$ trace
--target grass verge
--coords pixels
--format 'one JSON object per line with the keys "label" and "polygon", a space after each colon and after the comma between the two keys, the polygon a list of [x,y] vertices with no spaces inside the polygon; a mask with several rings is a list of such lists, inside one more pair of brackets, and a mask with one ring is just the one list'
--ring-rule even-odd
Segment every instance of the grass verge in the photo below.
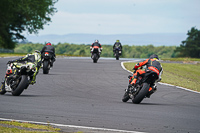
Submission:
{"label": "grass verge", "polygon": [[161,60],[165,61],[180,61],[185,62],[196,61],[200,61],[200,58],[168,58],[164,59]]}
{"label": "grass verge", "polygon": [[17,53],[19,54],[13,53],[0,53],[0,57],[6,57],[19,56],[25,56],[27,54],[23,53]]}
{"label": "grass verge", "polygon": [[[190,89],[196,91],[200,92],[200,74],[199,67],[200,69],[200,64],[192,64],[174,63],[162,63],[163,69],[162,79],[161,83],[162,82],[174,85],[179,86]],[[124,63],[125,68],[133,72],[132,68],[133,68],[136,63]]]}
{"label": "grass verge", "polygon": [[24,123],[13,121],[0,121],[0,132],[3,133],[46,133],[44,132],[53,133],[59,133],[60,129],[52,127],[53,126],[47,125],[41,125],[28,123]]}

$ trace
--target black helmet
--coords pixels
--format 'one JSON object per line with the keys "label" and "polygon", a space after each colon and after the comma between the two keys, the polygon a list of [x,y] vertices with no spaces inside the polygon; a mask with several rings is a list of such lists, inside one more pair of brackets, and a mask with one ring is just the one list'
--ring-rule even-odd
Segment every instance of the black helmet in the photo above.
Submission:
{"label": "black helmet", "polygon": [[151,59],[155,58],[159,60],[158,55],[154,54],[152,54],[152,56],[151,54],[149,58]]}

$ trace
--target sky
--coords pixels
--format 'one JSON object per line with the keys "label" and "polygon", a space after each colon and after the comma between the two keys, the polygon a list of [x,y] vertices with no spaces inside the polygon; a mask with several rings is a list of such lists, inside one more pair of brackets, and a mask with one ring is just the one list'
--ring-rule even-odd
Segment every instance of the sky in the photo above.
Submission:
{"label": "sky", "polygon": [[53,34],[62,35],[78,33],[91,34],[100,34],[104,35],[117,34],[134,34],[157,33],[185,33],[193,27],[200,29],[200,0],[59,0],[55,5],[56,9],[59,11],[52,16],[52,20],[49,24],[44,26],[44,30],[39,30],[38,36],[43,35]]}

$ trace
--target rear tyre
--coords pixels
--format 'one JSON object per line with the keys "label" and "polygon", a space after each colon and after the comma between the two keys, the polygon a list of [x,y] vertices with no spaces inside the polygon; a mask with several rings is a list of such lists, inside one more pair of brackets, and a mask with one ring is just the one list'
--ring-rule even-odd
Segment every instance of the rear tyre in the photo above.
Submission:
{"label": "rear tyre", "polygon": [[13,90],[12,93],[13,96],[19,96],[24,90],[27,86],[28,82],[28,78],[27,75],[22,75],[18,85],[16,88],[16,89]]}
{"label": "rear tyre", "polygon": [[6,93],[5,86],[5,82],[3,82],[0,88],[0,94],[3,95]]}
{"label": "rear tyre", "polygon": [[139,92],[132,100],[133,103],[137,104],[141,103],[141,102],[145,97],[148,93],[149,91],[149,86],[151,86],[147,83],[143,83],[143,87],[142,88]]}
{"label": "rear tyre", "polygon": [[116,60],[119,60],[119,51],[117,49],[116,54]]}
{"label": "rear tyre", "polygon": [[130,98],[128,92],[125,92],[125,93],[122,99],[123,102],[127,102]]}
{"label": "rear tyre", "polygon": [[97,63],[98,58],[96,52],[93,56],[93,63]]}
{"label": "rear tyre", "polygon": [[44,59],[43,66],[43,74],[48,74],[49,72],[49,66],[48,68],[49,64],[49,61],[45,60]]}
{"label": "rear tyre", "polygon": [[116,60],[119,60],[119,56],[117,54],[116,56]]}

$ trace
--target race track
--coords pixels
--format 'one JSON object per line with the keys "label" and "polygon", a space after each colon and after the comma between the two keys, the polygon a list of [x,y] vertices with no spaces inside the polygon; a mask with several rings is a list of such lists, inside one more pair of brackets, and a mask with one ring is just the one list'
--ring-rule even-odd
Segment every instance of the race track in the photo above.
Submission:
{"label": "race track", "polygon": [[[124,104],[121,100],[124,93],[124,89],[128,86],[128,77],[129,73],[121,68],[121,60],[118,61],[113,59],[101,59],[96,63],[92,63],[92,59],[82,59],[58,58],[55,63],[53,69],[50,70],[50,74],[44,75],[41,70],[36,79],[37,83],[32,85],[19,96],[12,96],[10,92],[0,96],[0,118],[44,122],[56,123],[68,125],[85,126],[90,127],[105,128],[132,131],[155,133],[196,133],[200,132],[200,94],[183,90],[173,87],[158,84],[158,91],[152,95],[150,99],[144,99],[141,104],[138,105],[134,104],[130,101]],[[0,79],[4,78],[6,67],[6,62],[11,59],[7,58],[0,58]],[[67,131],[66,127],[61,127],[63,131]]]}

